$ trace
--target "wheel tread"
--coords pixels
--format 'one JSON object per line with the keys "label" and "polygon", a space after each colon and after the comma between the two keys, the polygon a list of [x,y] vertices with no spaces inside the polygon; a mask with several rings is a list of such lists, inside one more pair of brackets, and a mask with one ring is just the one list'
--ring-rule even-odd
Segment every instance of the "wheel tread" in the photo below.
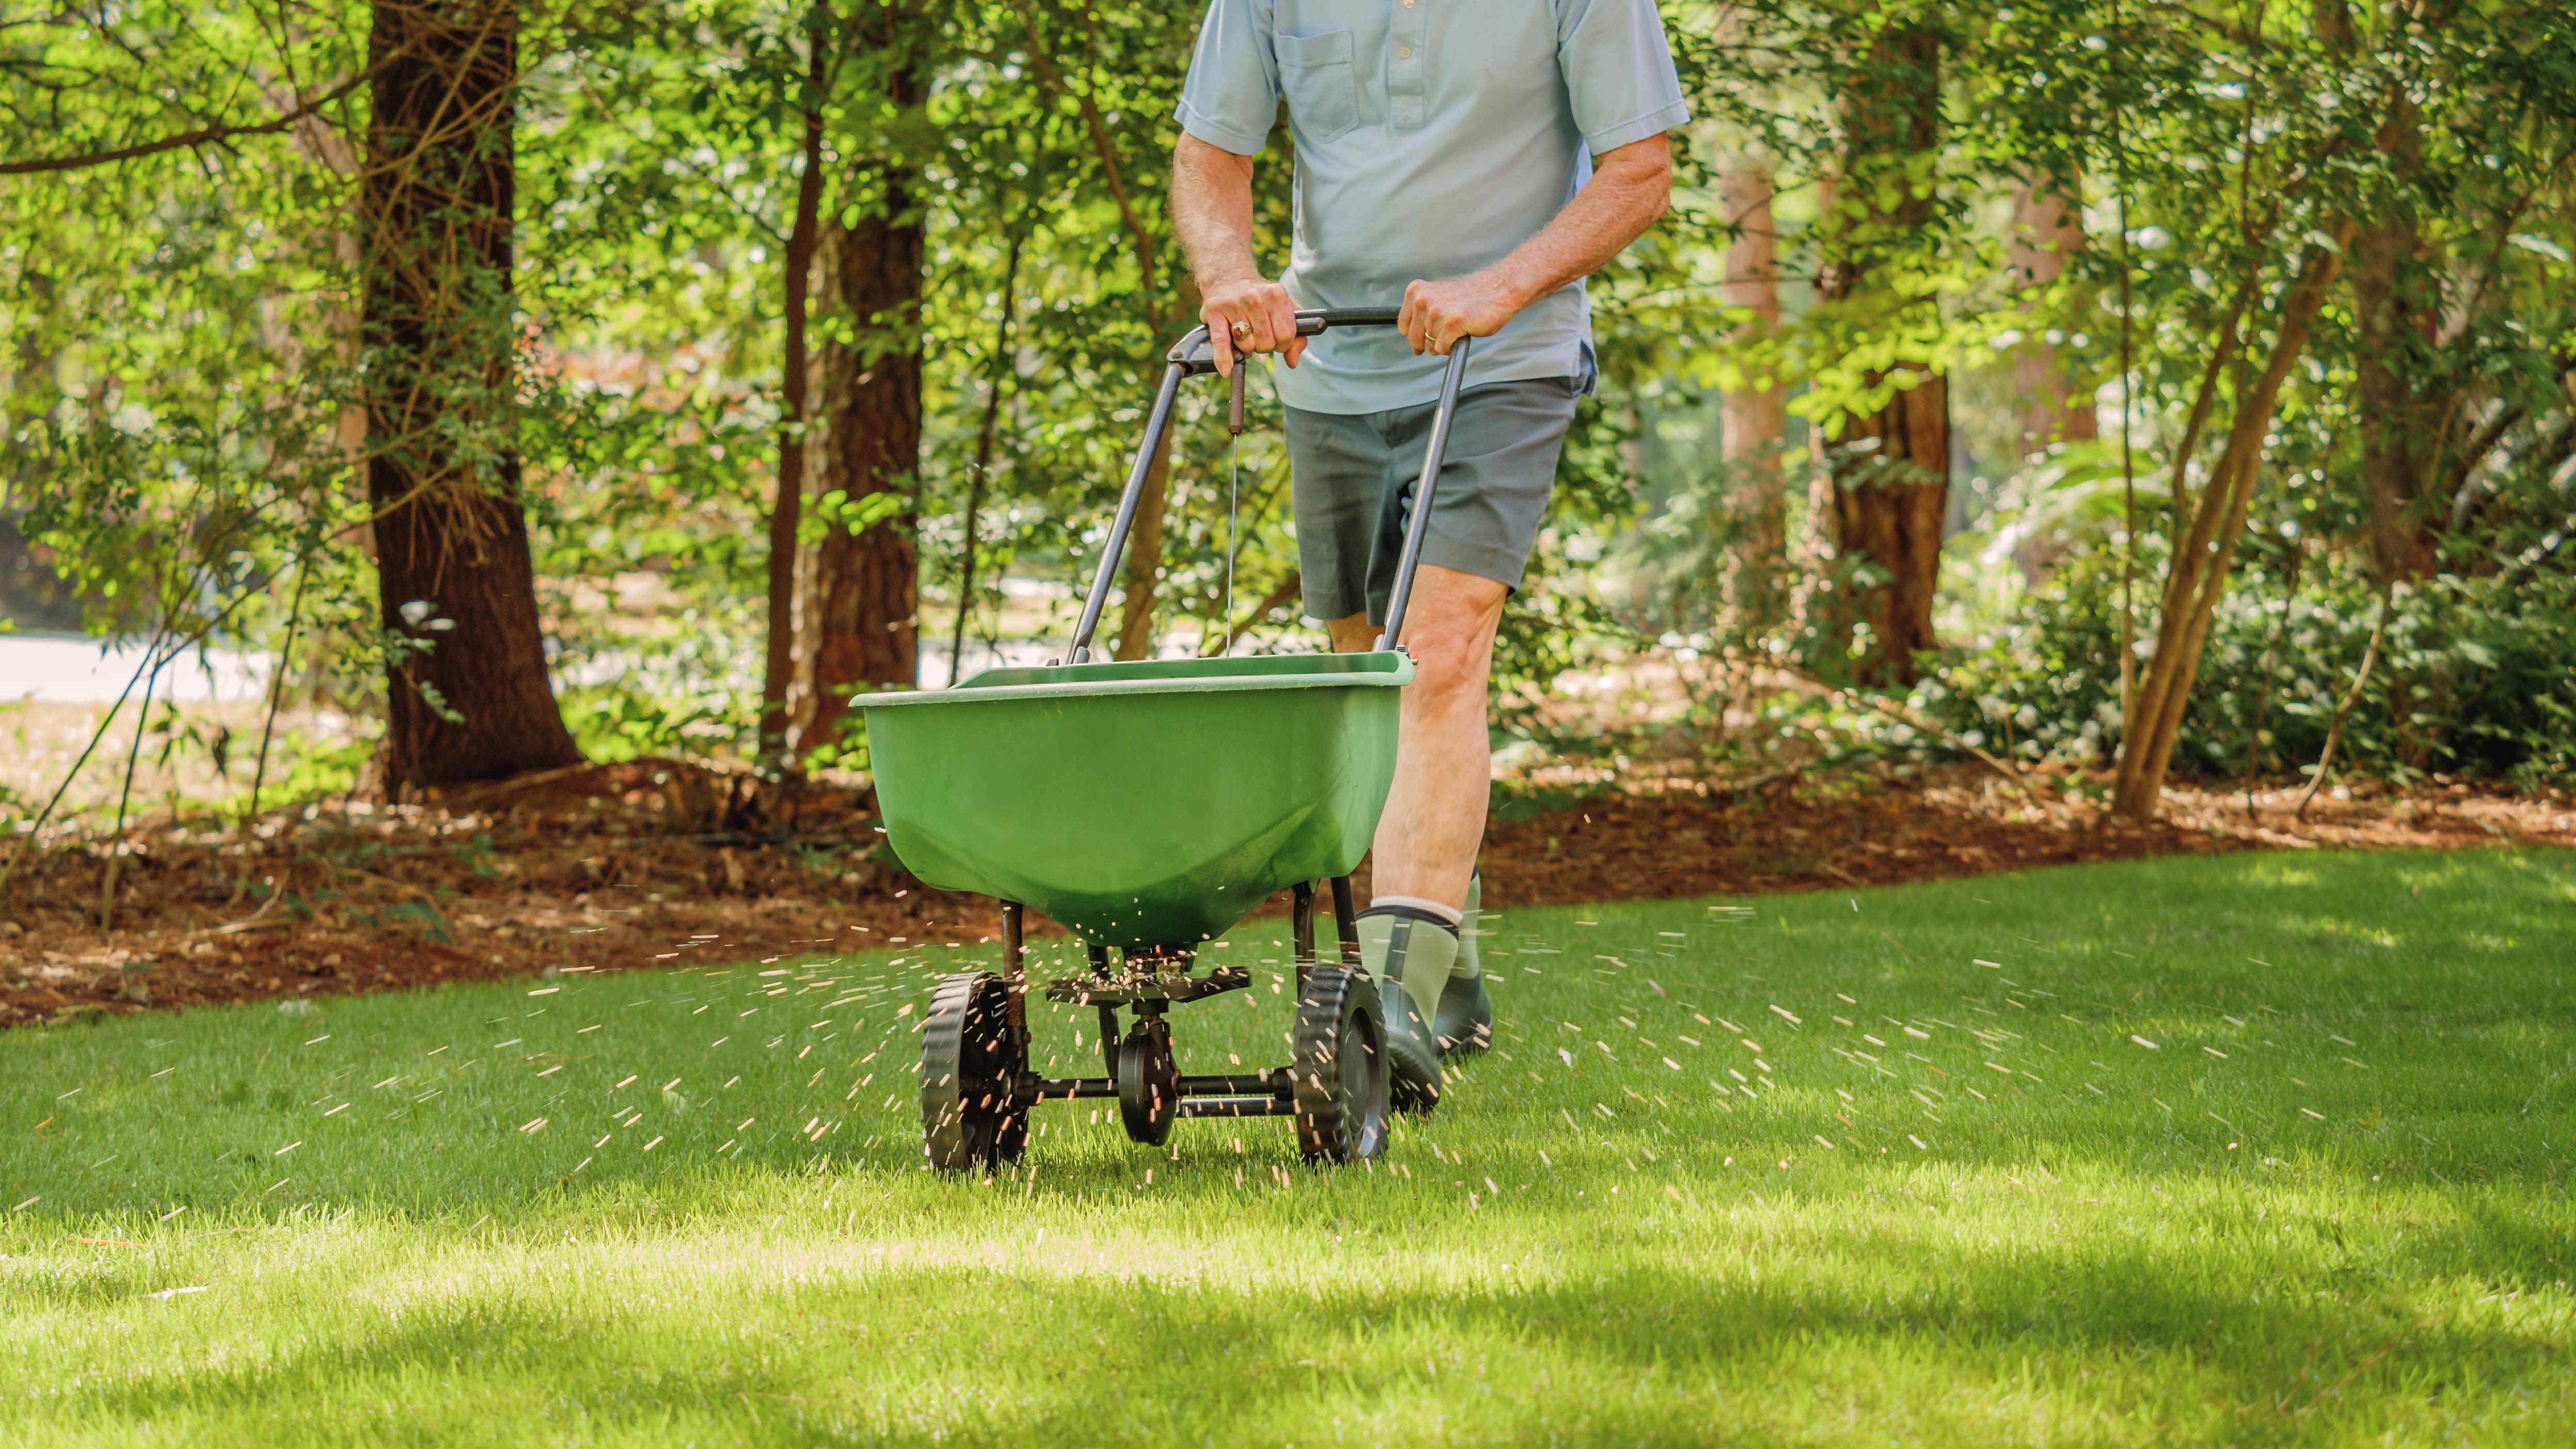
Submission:
{"label": "wheel tread", "polygon": [[943,1173],[986,1172],[1020,1159],[1026,1147],[1029,1105],[994,1090],[996,1081],[1007,1083],[1025,1069],[1024,1050],[1008,1026],[1006,986],[999,974],[966,971],[940,981],[923,1025],[920,1067],[920,1100],[925,1154],[932,1169]]}
{"label": "wheel tread", "polygon": [[1342,1085],[1340,1055],[1353,1018],[1363,1018],[1367,1024],[1361,1035],[1383,1042],[1374,983],[1365,972],[1337,965],[1311,967],[1301,994],[1292,1042],[1291,1087],[1295,1108],[1294,1119],[1302,1157],[1309,1162],[1342,1163],[1376,1156],[1384,1145],[1388,1070],[1382,1046],[1375,1048],[1365,1071],[1361,1101],[1351,1102]]}

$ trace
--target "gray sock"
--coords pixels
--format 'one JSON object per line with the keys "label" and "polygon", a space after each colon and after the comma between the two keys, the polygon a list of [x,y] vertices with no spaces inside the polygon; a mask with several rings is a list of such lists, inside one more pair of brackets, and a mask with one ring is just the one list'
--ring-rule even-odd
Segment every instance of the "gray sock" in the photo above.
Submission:
{"label": "gray sock", "polygon": [[[1358,917],[1364,960],[1378,978],[1382,990],[1390,982],[1401,986],[1426,1031],[1455,965],[1461,942],[1459,933],[1439,918],[1404,907],[1373,906]],[[1398,1008],[1389,1000],[1384,1006],[1391,1016]]]}

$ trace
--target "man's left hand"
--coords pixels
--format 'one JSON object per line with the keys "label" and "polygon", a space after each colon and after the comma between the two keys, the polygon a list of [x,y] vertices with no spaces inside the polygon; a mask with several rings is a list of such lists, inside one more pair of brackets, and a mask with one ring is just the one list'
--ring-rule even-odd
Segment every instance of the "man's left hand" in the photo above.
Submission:
{"label": "man's left hand", "polygon": [[1415,354],[1447,355],[1460,338],[1490,336],[1506,324],[1527,302],[1518,290],[1488,271],[1441,281],[1415,280],[1408,285],[1397,323]]}

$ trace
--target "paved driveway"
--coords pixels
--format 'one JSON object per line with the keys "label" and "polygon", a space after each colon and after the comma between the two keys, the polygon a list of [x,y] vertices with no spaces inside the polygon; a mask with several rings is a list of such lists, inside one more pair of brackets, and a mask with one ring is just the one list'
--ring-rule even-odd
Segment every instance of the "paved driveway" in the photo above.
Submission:
{"label": "paved driveway", "polygon": [[[0,702],[103,703],[115,700],[143,661],[144,649],[138,644],[103,648],[98,640],[68,636],[0,634]],[[265,657],[215,651],[205,655],[187,654],[166,667],[155,691],[156,698],[175,698],[183,701],[238,700],[256,697],[266,682]]]}

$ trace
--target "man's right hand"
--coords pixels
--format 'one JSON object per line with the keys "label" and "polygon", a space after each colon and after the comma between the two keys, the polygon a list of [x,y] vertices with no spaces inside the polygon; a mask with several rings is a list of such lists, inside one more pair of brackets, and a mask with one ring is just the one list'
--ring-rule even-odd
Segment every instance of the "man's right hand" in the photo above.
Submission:
{"label": "man's right hand", "polygon": [[1232,371],[1237,353],[1282,352],[1290,366],[1296,366],[1308,341],[1296,333],[1295,304],[1285,286],[1255,277],[1206,289],[1200,316],[1209,329],[1216,367],[1221,375]]}

